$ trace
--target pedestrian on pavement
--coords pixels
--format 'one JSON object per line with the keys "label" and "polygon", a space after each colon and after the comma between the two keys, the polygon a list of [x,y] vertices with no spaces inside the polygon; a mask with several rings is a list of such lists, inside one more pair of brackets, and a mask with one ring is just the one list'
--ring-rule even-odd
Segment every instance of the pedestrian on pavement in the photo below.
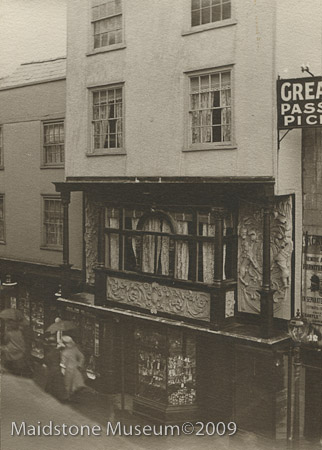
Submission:
{"label": "pedestrian on pavement", "polygon": [[44,365],[47,370],[45,384],[45,391],[49,393],[62,402],[67,400],[68,396],[65,386],[65,382],[64,377],[61,371],[61,351],[58,347],[56,337],[54,336],[50,336],[45,339],[46,347],[45,352]]}
{"label": "pedestrian on pavement", "polygon": [[61,366],[63,370],[65,383],[65,387],[69,398],[70,399],[76,391],[86,387],[82,373],[84,370],[84,366],[85,358],[83,354],[79,349],[74,341],[71,337],[66,335],[62,337],[62,341],[64,346],[65,346],[61,352]]}
{"label": "pedestrian on pavement", "polygon": [[4,343],[1,347],[1,354],[3,358],[4,367],[14,374],[19,375],[29,375],[30,368],[28,366],[26,353],[27,353],[25,341],[21,326],[19,322],[12,320],[8,320],[6,323],[6,328],[4,336]]}

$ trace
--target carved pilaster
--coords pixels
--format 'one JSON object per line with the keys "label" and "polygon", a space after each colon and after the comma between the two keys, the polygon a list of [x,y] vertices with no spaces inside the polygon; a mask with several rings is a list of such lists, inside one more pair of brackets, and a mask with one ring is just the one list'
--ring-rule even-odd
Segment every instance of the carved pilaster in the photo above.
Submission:
{"label": "carved pilaster", "polygon": [[[273,292],[273,303],[274,317],[289,319],[291,295],[290,291],[291,283],[291,259],[293,250],[292,231],[292,205],[290,197],[275,198],[271,205],[271,209],[263,215],[262,205],[257,205],[243,201],[240,206],[238,237],[238,309],[243,312],[259,314],[260,310],[260,292],[263,288],[267,292],[270,288]],[[269,239],[265,238],[266,246],[264,255],[263,250],[264,233],[269,234]]]}
{"label": "carved pilaster", "polygon": [[98,261],[98,240],[99,218],[99,214],[100,206],[94,199],[90,194],[86,194],[85,199],[85,228],[84,237],[85,245],[86,267],[86,283],[93,285],[95,284],[95,278],[94,269],[97,265]]}
{"label": "carved pilaster", "polygon": [[70,195],[70,191],[61,191],[61,199],[63,211],[63,263],[61,266],[62,272],[61,283],[62,289],[61,287],[63,297],[68,298],[71,293],[70,279],[70,275],[71,265],[69,259],[69,213]]}

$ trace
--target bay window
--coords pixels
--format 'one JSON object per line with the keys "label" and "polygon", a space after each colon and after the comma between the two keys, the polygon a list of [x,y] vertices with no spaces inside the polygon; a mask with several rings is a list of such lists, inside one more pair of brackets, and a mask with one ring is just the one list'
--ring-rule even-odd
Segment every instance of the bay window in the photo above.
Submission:
{"label": "bay window", "polygon": [[[148,274],[182,280],[213,284],[215,280],[215,267],[217,256],[215,251],[216,225],[216,219],[212,211],[188,211],[183,212],[169,211],[147,211],[143,209],[133,209],[117,207],[105,207],[105,266],[110,269]],[[236,221],[232,211],[228,211],[224,219],[224,232],[222,237],[223,267],[223,279],[236,279]]]}

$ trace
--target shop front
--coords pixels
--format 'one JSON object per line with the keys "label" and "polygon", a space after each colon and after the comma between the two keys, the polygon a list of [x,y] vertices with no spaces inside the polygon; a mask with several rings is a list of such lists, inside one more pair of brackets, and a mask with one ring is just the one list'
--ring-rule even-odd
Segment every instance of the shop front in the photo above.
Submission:
{"label": "shop front", "polygon": [[[65,277],[60,301],[66,318],[75,320],[84,335],[86,329],[84,318],[88,315],[93,331],[87,361],[95,361],[99,390],[133,394],[133,413],[165,423],[205,418],[218,420],[238,418],[249,431],[260,420],[263,434],[275,437],[281,427],[286,432],[287,401],[285,377],[289,342],[283,328],[291,310],[293,233],[292,197],[273,196],[274,180],[190,180],[136,179],[118,180],[70,180],[55,185],[64,200],[64,227],[68,227],[68,199],[70,190],[82,190],[85,194],[84,243],[86,290],[92,292],[90,301],[87,293],[72,294]],[[243,394],[248,389],[251,400],[250,421],[246,421],[241,412],[247,399]],[[68,233],[64,233],[64,263],[67,273],[70,268],[68,258]],[[277,383],[260,383],[265,371]],[[267,415],[259,414],[266,398],[270,400]],[[258,401],[257,394],[260,390],[262,401]]]}

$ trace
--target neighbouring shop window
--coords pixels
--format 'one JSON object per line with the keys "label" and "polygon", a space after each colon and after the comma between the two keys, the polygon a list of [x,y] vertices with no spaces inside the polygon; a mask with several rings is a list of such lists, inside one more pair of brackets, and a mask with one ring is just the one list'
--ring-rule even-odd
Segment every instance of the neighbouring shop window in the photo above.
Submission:
{"label": "neighbouring shop window", "polygon": [[62,249],[63,241],[63,210],[61,200],[60,198],[50,197],[43,197],[43,232],[44,246],[49,248],[53,248]]}
{"label": "neighbouring shop window", "polygon": [[44,165],[58,165],[62,166],[64,163],[64,121],[58,121],[57,122],[45,123],[43,125],[43,137],[44,161]]}
{"label": "neighbouring shop window", "polygon": [[122,42],[122,5],[121,0],[111,0],[106,2],[102,2],[96,6],[92,7],[92,13],[93,41],[94,49],[107,47]]}
{"label": "neighbouring shop window", "polygon": [[96,90],[92,92],[93,99],[92,116],[93,148],[94,151],[108,149],[119,149],[123,147],[123,99],[122,86],[113,87],[104,89]]}
{"label": "neighbouring shop window", "polygon": [[231,70],[219,71],[190,76],[190,107],[189,111],[190,121],[190,145],[216,143],[229,143],[232,139],[231,112]]}
{"label": "neighbouring shop window", "polygon": [[[190,212],[149,212],[137,209],[105,207],[105,266],[112,269],[151,274],[182,280],[189,280],[210,284],[214,283],[214,277],[216,260],[215,243],[216,228],[214,215],[212,211],[204,212],[200,211]],[[224,220],[224,232],[222,237],[223,253],[223,279],[236,279],[236,231],[235,220],[232,212],[227,211],[227,215]]]}
{"label": "neighbouring shop window", "polygon": [[5,219],[4,202],[4,195],[0,195],[0,242],[5,242]]}
{"label": "neighbouring shop window", "polygon": [[231,0],[191,0],[191,23],[192,27],[220,21],[231,18]]}
{"label": "neighbouring shop window", "polygon": [[17,302],[16,307],[22,312],[24,316],[25,322],[30,328],[31,333],[29,335],[30,343],[29,341],[31,355],[37,358],[44,358],[44,341],[43,336],[45,332],[45,317],[44,302],[43,300],[32,297],[28,291],[24,290],[21,295]]}
{"label": "neighbouring shop window", "polygon": [[3,167],[3,129],[1,125],[0,126],[0,167]]}

